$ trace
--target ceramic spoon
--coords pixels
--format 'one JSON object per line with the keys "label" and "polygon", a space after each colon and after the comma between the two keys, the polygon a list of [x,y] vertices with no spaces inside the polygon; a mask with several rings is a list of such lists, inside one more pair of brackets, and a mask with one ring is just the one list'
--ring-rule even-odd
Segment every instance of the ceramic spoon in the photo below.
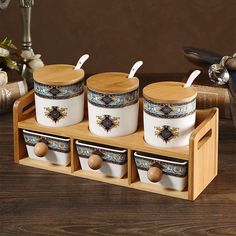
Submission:
{"label": "ceramic spoon", "polygon": [[74,69],[74,70],[78,70],[81,69],[82,66],[89,57],[89,55],[87,54],[83,54],[85,55],[81,56],[76,65]]}
{"label": "ceramic spoon", "polygon": [[196,70],[192,72],[189,77],[187,81],[184,86],[184,88],[187,88],[191,86],[193,82],[196,78],[201,72],[200,70]]}
{"label": "ceramic spoon", "polygon": [[128,74],[128,78],[133,78],[137,70],[142,66],[143,62],[144,61],[137,61],[133,66],[130,71],[129,76]]}

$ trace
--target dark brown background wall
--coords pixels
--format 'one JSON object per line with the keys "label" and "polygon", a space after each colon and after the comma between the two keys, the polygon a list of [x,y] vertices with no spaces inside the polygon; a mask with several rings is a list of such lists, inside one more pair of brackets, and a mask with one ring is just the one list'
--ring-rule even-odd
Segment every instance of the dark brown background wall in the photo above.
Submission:
{"label": "dark brown background wall", "polygon": [[[236,49],[236,1],[230,0],[108,0],[35,0],[35,5],[33,9],[32,28],[33,46],[36,53],[41,53],[46,64],[59,63],[70,63],[75,64],[79,56],[87,52],[92,56],[85,68],[88,73],[92,73],[104,71],[128,71],[133,63],[138,59],[142,59],[145,63],[140,72],[147,73],[186,72],[190,66],[181,53],[182,46],[189,45],[211,49],[230,56]],[[19,45],[21,40],[21,20],[18,5],[18,0],[12,0],[8,9],[0,12],[0,37],[9,36]]]}

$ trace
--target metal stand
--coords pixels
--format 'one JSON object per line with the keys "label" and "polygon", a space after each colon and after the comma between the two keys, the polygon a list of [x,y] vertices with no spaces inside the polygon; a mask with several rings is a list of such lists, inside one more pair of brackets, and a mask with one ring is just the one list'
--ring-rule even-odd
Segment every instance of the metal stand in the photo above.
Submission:
{"label": "metal stand", "polygon": [[22,48],[24,50],[32,50],[31,30],[31,15],[32,7],[34,4],[34,0],[20,0],[20,6],[22,15],[23,23],[23,31]]}
{"label": "metal stand", "polygon": [[[20,0],[20,7],[22,15],[23,25],[23,31],[22,46],[22,50],[32,50],[31,30],[31,15],[32,7],[34,4],[34,0]],[[2,10],[7,8],[11,0],[0,0],[0,9]]]}
{"label": "metal stand", "polygon": [[[34,0],[20,0],[20,7],[22,16],[23,26],[23,31],[22,46],[22,50],[26,50],[33,51],[32,47],[31,32],[31,17],[32,7],[34,4]],[[33,88],[34,84],[33,83],[33,78],[32,74],[29,70],[26,64],[26,60],[24,60],[22,64],[21,73],[22,77],[26,80],[28,87],[29,90]]]}
{"label": "metal stand", "polygon": [[[33,51],[32,47],[31,32],[31,17],[32,7],[34,4],[34,0],[20,0],[20,7],[22,16],[23,28],[22,48],[22,50],[26,50]],[[21,71],[20,72],[22,77],[26,80],[28,87],[29,90],[33,88],[33,79],[32,74],[29,70],[26,64],[26,61],[23,60],[22,63]],[[0,0],[0,9],[4,9],[7,8],[10,2],[10,0]]]}

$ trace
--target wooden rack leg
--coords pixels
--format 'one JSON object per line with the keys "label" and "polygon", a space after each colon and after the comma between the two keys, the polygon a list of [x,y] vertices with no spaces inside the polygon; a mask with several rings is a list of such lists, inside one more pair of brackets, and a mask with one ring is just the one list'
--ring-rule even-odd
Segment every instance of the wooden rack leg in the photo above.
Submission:
{"label": "wooden rack leg", "polygon": [[71,147],[70,145],[71,149],[71,173],[75,172],[76,170],[81,169],[78,157],[78,154],[76,148],[75,139],[71,138],[71,145],[70,143]]}
{"label": "wooden rack leg", "polygon": [[18,130],[18,122],[25,119],[32,114],[35,109],[34,104],[30,104],[34,102],[34,94],[33,90],[27,94],[19,99],[14,103],[13,110],[13,120],[14,140],[14,161],[19,164],[19,160],[23,157],[26,156],[26,152],[27,153],[23,137],[22,130]]}
{"label": "wooden rack leg", "polygon": [[133,153],[135,151],[129,150],[128,151],[128,183],[129,185],[133,183],[137,178],[138,174],[136,165],[134,160]]}
{"label": "wooden rack leg", "polygon": [[217,174],[218,168],[218,110],[219,109],[215,108],[210,110],[210,112],[206,119],[196,128],[191,136],[190,141],[190,148],[191,154],[190,152],[189,169],[189,199],[192,200],[196,199],[197,197],[206,187],[214,178]]}

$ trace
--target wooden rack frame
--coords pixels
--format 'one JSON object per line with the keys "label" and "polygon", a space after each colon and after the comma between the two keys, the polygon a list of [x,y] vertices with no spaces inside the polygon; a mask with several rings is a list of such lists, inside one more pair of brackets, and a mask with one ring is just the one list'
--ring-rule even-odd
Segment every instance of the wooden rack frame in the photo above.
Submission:
{"label": "wooden rack frame", "polygon": [[[89,132],[88,125],[87,114],[85,114],[85,119],[80,123],[72,126],[59,128],[54,128],[43,126],[37,123],[35,119],[34,92],[32,91],[27,94],[15,102],[13,111],[14,127],[14,158],[15,162],[24,165],[81,177],[132,188],[179,198],[193,200],[199,195],[214,178],[217,174],[218,166],[218,109],[214,108],[203,110],[197,110],[196,127],[191,136],[189,146],[178,148],[172,148],[162,149],[154,147],[146,143],[143,138],[142,109],[142,97],[140,101],[139,127],[136,133],[126,136],[113,138],[99,137]],[[140,182],[139,179],[136,166],[133,155],[133,151],[138,151],[156,154],[169,157],[186,160],[188,161],[188,184],[185,190],[179,191],[167,189],[154,185]],[[82,170],[79,161],[75,145],[76,139],[80,140],[93,142],[99,144],[104,144],[116,147],[124,148],[128,150],[128,174],[121,179],[106,176],[101,174],[88,172]],[[22,129],[70,138],[71,142],[71,151],[70,156],[71,160],[71,164],[66,167],[54,165],[46,162],[34,160],[27,157],[27,152],[23,136]]]}

